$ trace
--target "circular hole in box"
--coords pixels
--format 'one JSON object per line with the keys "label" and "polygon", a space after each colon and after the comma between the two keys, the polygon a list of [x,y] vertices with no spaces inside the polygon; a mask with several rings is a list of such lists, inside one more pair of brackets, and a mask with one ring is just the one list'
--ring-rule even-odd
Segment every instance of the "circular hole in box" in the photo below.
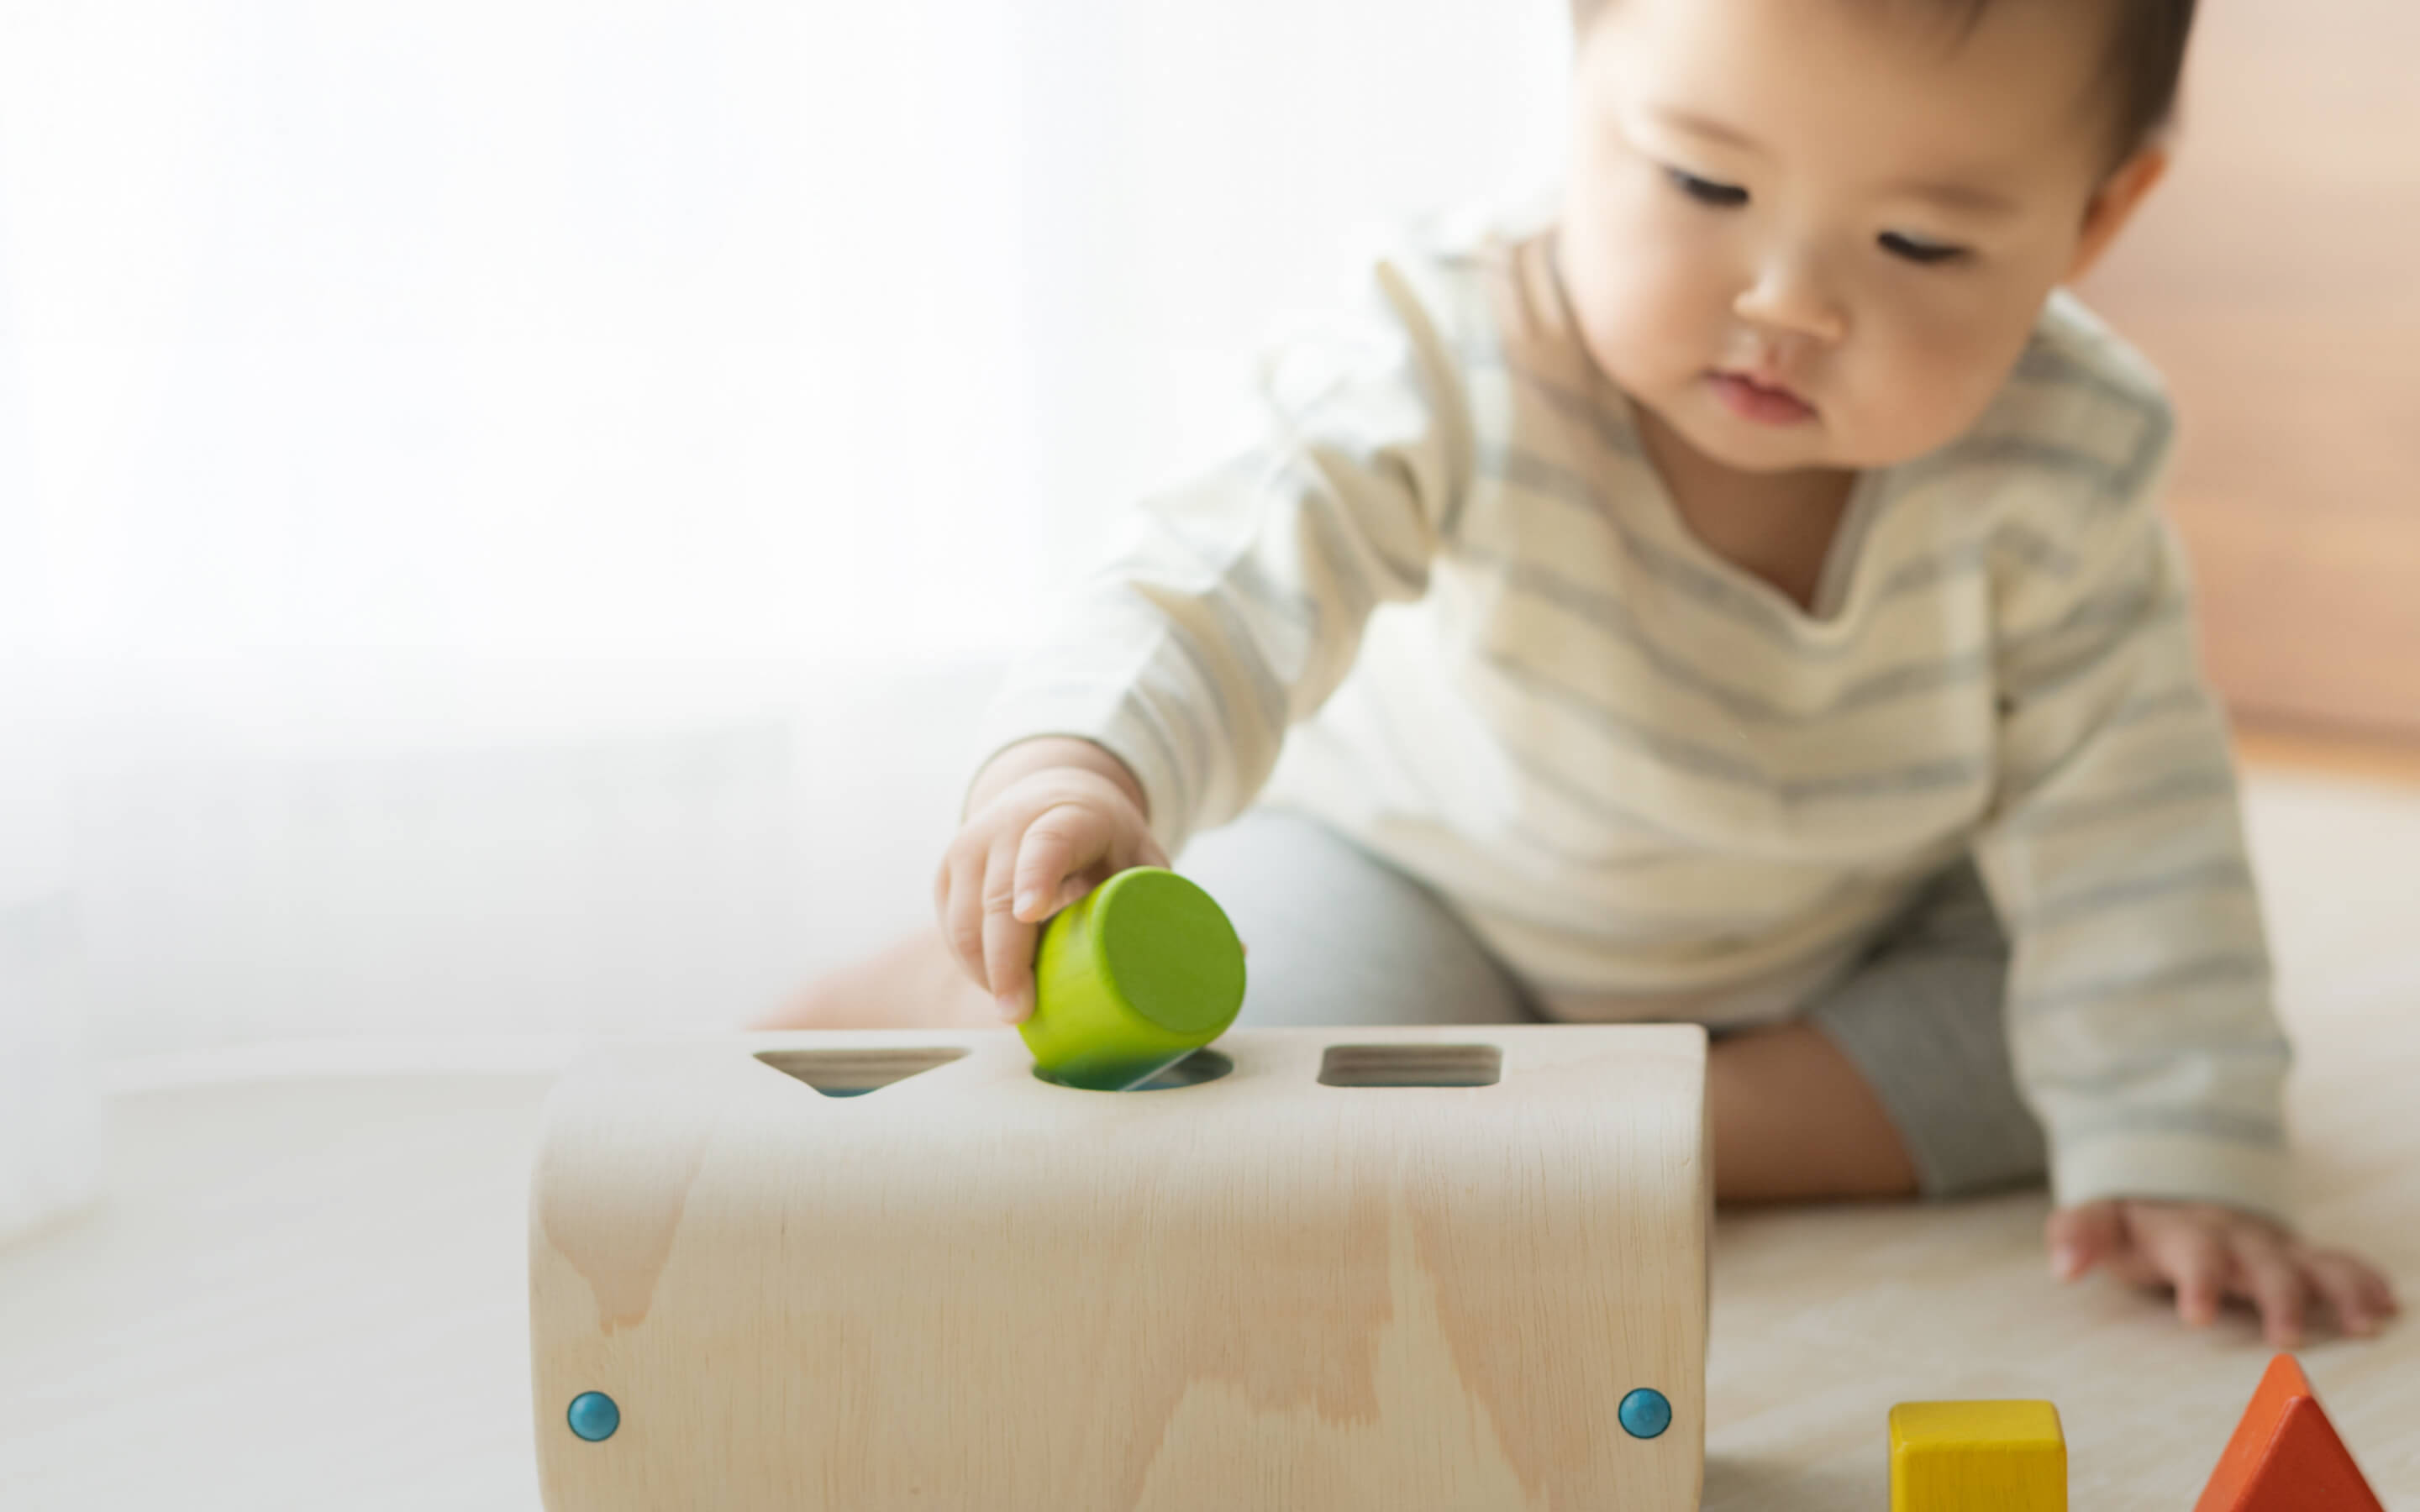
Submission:
{"label": "circular hole in box", "polygon": [[[1233,1063],[1230,1057],[1216,1050],[1203,1049],[1195,1051],[1158,1072],[1147,1080],[1125,1091],[1157,1091],[1196,1086],[1221,1078],[1233,1071]],[[1036,1068],[1033,1073],[1036,1078],[1051,1085],[1080,1090],[1096,1090],[1056,1080]]]}

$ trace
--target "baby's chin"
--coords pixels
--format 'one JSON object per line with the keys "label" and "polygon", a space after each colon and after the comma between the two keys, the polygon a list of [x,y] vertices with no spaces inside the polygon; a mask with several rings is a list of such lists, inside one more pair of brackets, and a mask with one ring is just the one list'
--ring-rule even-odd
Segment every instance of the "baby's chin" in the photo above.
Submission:
{"label": "baby's chin", "polygon": [[1844,453],[1831,418],[1820,409],[1812,416],[1782,425],[1742,420],[1728,413],[1702,393],[1684,393],[1651,406],[1667,427],[1699,455],[1723,467],[1744,473],[1777,474],[1820,468],[1844,468],[1857,465],[1840,459]]}

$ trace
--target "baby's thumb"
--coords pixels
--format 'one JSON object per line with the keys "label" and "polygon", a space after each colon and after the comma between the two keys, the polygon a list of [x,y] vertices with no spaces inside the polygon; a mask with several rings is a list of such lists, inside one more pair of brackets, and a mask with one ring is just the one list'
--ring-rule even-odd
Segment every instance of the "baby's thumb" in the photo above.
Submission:
{"label": "baby's thumb", "polygon": [[1044,811],[1025,829],[1014,860],[1012,913],[1022,921],[1038,924],[1079,898],[1088,890],[1084,873],[1103,849],[1104,840],[1091,815],[1078,805],[1061,804]]}
{"label": "baby's thumb", "polygon": [[2046,1224],[2045,1236],[2049,1247],[2051,1273],[2060,1282],[2074,1281],[2108,1257],[2120,1241],[2120,1214],[2116,1201],[2100,1201],[2053,1211]]}

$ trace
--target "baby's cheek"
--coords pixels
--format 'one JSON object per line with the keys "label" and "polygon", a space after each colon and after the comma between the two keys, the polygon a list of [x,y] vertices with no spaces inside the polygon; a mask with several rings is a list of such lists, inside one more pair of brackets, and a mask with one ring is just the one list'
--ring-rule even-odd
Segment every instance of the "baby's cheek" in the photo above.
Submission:
{"label": "baby's cheek", "polygon": [[1629,291],[1636,273],[1596,227],[1569,226],[1563,235],[1562,283],[1583,339],[1599,364],[1614,371],[1610,359],[1634,340],[1632,327],[1635,302]]}
{"label": "baby's cheek", "polygon": [[1974,330],[1912,328],[1866,343],[1854,376],[1864,433],[1858,440],[1862,466],[1889,466],[1929,452],[1969,429],[2002,384],[2014,355],[1998,341],[1978,339]]}
{"label": "baby's cheek", "polygon": [[1626,168],[1573,195],[1561,234],[1566,284],[1587,325],[1604,332],[1619,326],[1635,336],[1676,317],[1675,300],[1693,294],[1699,304],[1719,277],[1716,240],[1702,224],[1674,211],[1675,193]]}
{"label": "baby's cheek", "polygon": [[1676,255],[1671,242],[1642,238],[1626,248],[1609,253],[1583,303],[1576,291],[1574,300],[1600,366],[1627,385],[1652,386],[1709,366],[1718,354],[1724,306],[1718,278],[1706,260]]}

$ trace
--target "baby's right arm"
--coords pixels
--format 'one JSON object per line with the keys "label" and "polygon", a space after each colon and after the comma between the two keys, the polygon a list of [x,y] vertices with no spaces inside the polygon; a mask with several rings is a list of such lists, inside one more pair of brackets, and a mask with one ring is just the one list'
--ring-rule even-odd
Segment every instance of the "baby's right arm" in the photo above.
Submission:
{"label": "baby's right arm", "polygon": [[1474,274],[1407,255],[1379,261],[1352,307],[1271,349],[1260,386],[1266,411],[1260,438],[1214,468],[1155,491],[1118,516],[1103,560],[1053,594],[1037,633],[1013,662],[978,727],[974,748],[990,752],[1044,733],[1095,741],[1147,796],[1152,836],[1165,855],[1180,856],[1192,833],[1226,823],[1248,808],[1274,772],[1291,726],[1314,715],[1355,666],[1367,624],[1380,604],[1419,600],[1476,467],[1478,449],[1460,368],[1476,336]]}
{"label": "baby's right arm", "polygon": [[1135,866],[1168,866],[1167,856],[1150,832],[1145,795],[1138,779],[1115,755],[1091,741],[1066,736],[1041,736],[1010,745],[985,764],[970,790],[961,829],[947,851],[936,881],[935,903],[944,938],[968,975],[998,999],[1004,1021],[1016,1024],[1032,1012],[1032,970],[1038,930],[1047,918],[1119,871]]}
{"label": "baby's right arm", "polygon": [[1456,367],[1465,341],[1448,317],[1469,301],[1463,276],[1411,257],[1383,260],[1333,324],[1278,347],[1264,368],[1266,437],[1209,472],[1156,493],[1127,518],[1133,535],[1062,598],[1049,631],[1015,662],[979,728],[979,748],[998,752],[979,775],[935,887],[947,949],[1012,1024],[1032,1013],[1032,963],[1040,924],[1117,872],[1137,865],[1167,866],[1196,829],[1224,823],[1248,806],[1272,772],[1289,726],[1317,710],[1353,666],[1367,621],[1380,602],[1411,602],[1426,592],[1432,561],[1475,464],[1472,428]]}

